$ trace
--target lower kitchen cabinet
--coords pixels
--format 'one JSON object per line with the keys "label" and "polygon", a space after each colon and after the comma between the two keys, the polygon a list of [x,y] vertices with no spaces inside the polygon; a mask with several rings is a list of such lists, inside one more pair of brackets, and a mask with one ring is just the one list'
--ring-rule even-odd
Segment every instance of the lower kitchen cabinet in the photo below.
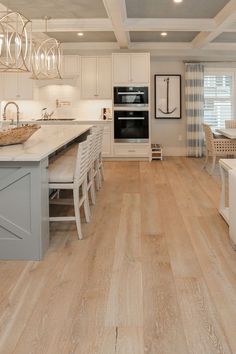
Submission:
{"label": "lower kitchen cabinet", "polygon": [[150,156],[150,144],[146,143],[115,143],[114,146],[114,155],[115,157],[138,158],[149,158]]}
{"label": "lower kitchen cabinet", "polygon": [[103,140],[102,153],[103,157],[110,157],[112,155],[111,142],[111,128],[110,123],[109,125],[105,125],[104,128]]}

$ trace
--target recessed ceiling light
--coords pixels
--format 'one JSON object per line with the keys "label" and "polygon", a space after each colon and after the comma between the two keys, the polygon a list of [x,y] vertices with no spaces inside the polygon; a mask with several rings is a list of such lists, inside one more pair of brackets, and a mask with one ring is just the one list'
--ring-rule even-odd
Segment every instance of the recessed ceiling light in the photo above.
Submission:
{"label": "recessed ceiling light", "polygon": [[78,32],[77,35],[80,36],[84,36],[84,33],[82,32]]}
{"label": "recessed ceiling light", "polygon": [[167,32],[161,32],[161,36],[165,37],[166,35],[167,37]]}
{"label": "recessed ceiling light", "polygon": [[175,3],[180,3],[184,0],[174,0]]}

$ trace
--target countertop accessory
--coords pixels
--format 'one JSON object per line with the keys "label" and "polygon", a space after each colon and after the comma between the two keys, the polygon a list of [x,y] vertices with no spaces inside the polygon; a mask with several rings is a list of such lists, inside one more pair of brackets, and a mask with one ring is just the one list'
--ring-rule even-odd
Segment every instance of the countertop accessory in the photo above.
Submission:
{"label": "countertop accessory", "polygon": [[31,21],[19,13],[17,12],[9,12],[0,18],[0,72],[30,72],[31,52],[31,38],[32,26]]}
{"label": "countertop accessory", "polygon": [[17,103],[13,101],[9,101],[9,103],[8,101],[4,107],[3,114],[3,120],[6,120],[6,108],[11,104],[12,104],[16,107],[17,113],[17,127],[19,127],[19,117],[20,113],[18,104]]}
{"label": "countertop accessory", "polygon": [[7,130],[0,131],[0,146],[14,145],[23,143],[29,139],[40,127],[39,125],[35,124],[33,125],[27,125],[19,127],[7,129]]}

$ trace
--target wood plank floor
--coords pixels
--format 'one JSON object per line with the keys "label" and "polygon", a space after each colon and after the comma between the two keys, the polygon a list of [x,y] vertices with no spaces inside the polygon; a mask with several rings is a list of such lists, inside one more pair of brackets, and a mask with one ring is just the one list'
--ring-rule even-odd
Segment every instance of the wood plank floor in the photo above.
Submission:
{"label": "wood plank floor", "polygon": [[202,161],[198,159],[178,158],[168,158],[162,162],[105,162],[106,181],[98,196],[91,224],[83,224],[84,241],[77,241],[74,224],[53,224],[51,246],[43,262],[0,262],[0,354],[146,354],[236,354],[236,252],[231,248],[228,236],[228,228],[217,212],[220,190],[219,176],[211,177],[201,169]]}

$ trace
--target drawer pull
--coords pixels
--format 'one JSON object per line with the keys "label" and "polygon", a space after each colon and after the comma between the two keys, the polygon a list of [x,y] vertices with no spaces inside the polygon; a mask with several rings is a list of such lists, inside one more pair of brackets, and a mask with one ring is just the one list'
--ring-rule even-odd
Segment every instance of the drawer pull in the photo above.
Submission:
{"label": "drawer pull", "polygon": [[131,150],[131,149],[127,151],[129,152],[135,152],[137,151],[133,149]]}

